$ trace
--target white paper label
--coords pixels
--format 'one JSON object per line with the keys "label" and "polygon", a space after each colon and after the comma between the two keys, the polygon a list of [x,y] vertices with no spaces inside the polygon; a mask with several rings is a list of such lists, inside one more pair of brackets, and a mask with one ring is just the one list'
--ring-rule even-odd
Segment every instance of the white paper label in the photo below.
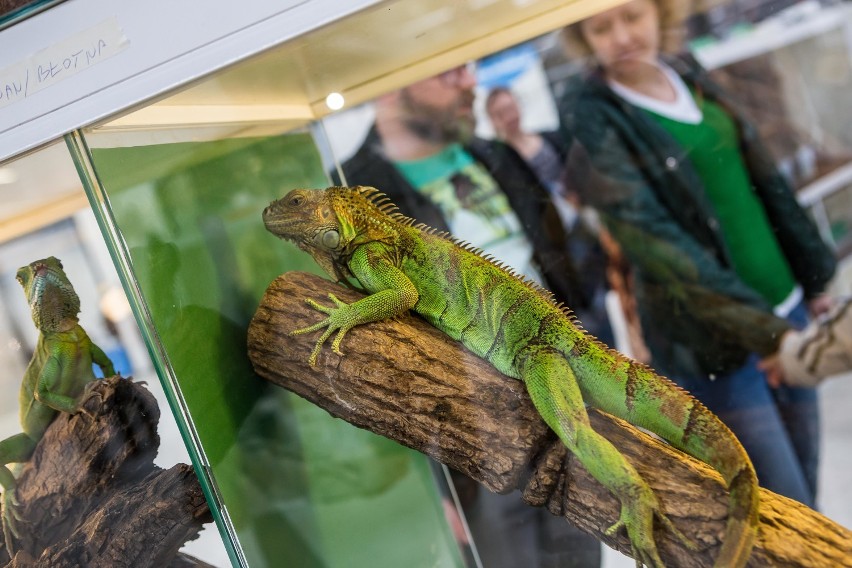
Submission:
{"label": "white paper label", "polygon": [[39,91],[49,87],[123,51],[130,44],[114,17],[110,18],[93,27],[83,31],[42,50],[22,61],[0,71],[0,107],[18,102]]}

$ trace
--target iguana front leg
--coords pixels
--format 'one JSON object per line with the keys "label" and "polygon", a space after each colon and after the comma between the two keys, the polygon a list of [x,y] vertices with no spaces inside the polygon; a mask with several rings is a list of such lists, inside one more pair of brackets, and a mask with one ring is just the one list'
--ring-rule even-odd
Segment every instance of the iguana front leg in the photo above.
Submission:
{"label": "iguana front leg", "polygon": [[101,348],[90,340],[89,348],[93,362],[99,366],[104,377],[107,378],[117,375],[113,363]]}
{"label": "iguana front leg", "polygon": [[325,330],[318,340],[309,358],[309,365],[316,366],[319,353],[324,343],[336,330],[337,334],[332,343],[332,350],[341,356],[340,344],[346,333],[355,326],[394,317],[405,313],[414,307],[419,297],[417,290],[409,278],[386,258],[381,255],[381,249],[376,242],[357,248],[350,262],[350,270],[366,290],[373,293],[351,304],[344,303],[332,294],[328,295],[336,307],[324,306],[311,299],[306,299],[307,303],[315,309],[328,315],[325,319],[310,326],[290,332],[295,335],[313,332],[324,328]]}
{"label": "iguana front leg", "polygon": [[[37,380],[33,395],[36,403],[53,410],[70,414],[75,414],[79,408],[78,401],[74,398],[63,393],[75,388],[79,391],[88,382],[88,378],[76,378],[73,373],[63,373],[63,369],[73,368],[75,362],[72,357],[67,357],[62,353],[50,357],[45,361]],[[55,413],[39,413],[30,411],[24,421],[32,423],[34,421],[39,422],[29,428],[36,429],[40,432],[38,439],[55,416]],[[80,382],[79,386],[74,384]]]}
{"label": "iguana front leg", "polygon": [[[100,392],[93,388],[96,383],[94,380],[87,383],[82,394],[76,399],[76,408],[75,412],[81,412],[91,417],[93,413],[89,410],[90,406],[89,401],[95,400],[98,408],[103,402],[103,398]],[[97,364],[101,370],[104,378],[112,377],[117,375],[113,363],[99,346],[89,340],[89,349],[93,363]]]}
{"label": "iguana front leg", "polygon": [[618,521],[606,530],[606,534],[612,536],[622,528],[626,530],[638,568],[643,564],[657,568],[665,568],[655,545],[653,530],[655,517],[688,547],[694,549],[695,545],[680,532],[663,513],[655,494],[624,456],[605,438],[592,429],[585,408],[585,404],[573,371],[562,354],[550,347],[528,348],[528,353],[519,357],[521,378],[524,382],[535,406],[548,426],[555,432],[566,446],[580,461],[590,474],[618,498],[621,504],[621,513]]}

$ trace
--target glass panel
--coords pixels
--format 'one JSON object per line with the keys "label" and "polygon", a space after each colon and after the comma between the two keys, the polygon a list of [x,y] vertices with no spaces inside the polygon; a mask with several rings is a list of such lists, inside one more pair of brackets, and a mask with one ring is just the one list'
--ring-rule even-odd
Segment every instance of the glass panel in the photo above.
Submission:
{"label": "glass panel", "polygon": [[[523,505],[519,490],[497,498],[457,472],[444,472],[422,456],[328,417],[325,411],[258,379],[246,355],[246,329],[268,283],[284,271],[322,272],[307,254],[274,238],[262,225],[261,210],[292,188],[320,188],[335,183],[373,185],[390,196],[402,212],[475,246],[555,293],[601,341],[665,374],[715,409],[745,442],[765,486],[814,505],[842,524],[850,524],[841,486],[850,439],[840,403],[850,400],[849,381],[826,381],[818,406],[814,390],[770,389],[756,362],[778,351],[780,338],[805,321],[805,300],[849,293],[849,165],[850,11],[843,3],[698,2],[688,14],[658,13],[652,0],[602,3],[497,2],[388,2],[303,37],[147,106],[68,138],[151,349],[223,529],[231,536],[234,562],[260,567],[293,561],[306,566],[450,565],[523,566],[569,556],[590,567],[601,565],[600,544],[544,511]],[[636,383],[601,349],[607,370],[572,367],[586,396],[617,414],[655,399],[630,398]],[[638,21],[637,6],[666,30],[662,47],[646,28],[634,51],[620,45],[612,29]],[[589,521],[589,503],[575,500],[564,515],[609,544],[629,552],[626,540],[610,540],[605,523]],[[787,401],[807,397],[805,425],[790,422]],[[794,471],[797,493],[785,493],[772,477]],[[606,549],[606,566],[632,565],[632,561]],[[528,463],[514,482],[535,481]],[[829,448],[815,468],[819,436]],[[771,422],[777,428],[764,437],[753,427]],[[599,19],[551,31],[588,15]],[[666,413],[657,407],[647,411],[652,422]],[[771,466],[782,445],[784,467]],[[462,297],[446,282],[445,297]],[[812,501],[816,475],[823,490]],[[623,382],[615,388],[595,373]],[[586,493],[593,483],[571,488]],[[829,282],[835,257],[841,261]]]}
{"label": "glass panel", "polygon": [[[0,368],[5,369],[0,378],[0,437],[5,451],[7,440],[22,432],[18,395],[22,388],[22,379],[37,347],[38,336],[27,300],[16,277],[18,268],[52,255],[59,259],[80,301],[79,323],[93,342],[101,348],[122,376],[145,382],[161,410],[157,431],[160,440],[155,465],[167,469],[178,463],[189,463],[187,451],[132,315],[111,259],[65,145],[60,141],[24,157],[0,165],[0,268]],[[222,566],[230,562],[214,524],[208,524],[198,539],[187,544],[182,551],[205,562]],[[38,502],[43,510],[64,511],[63,504],[49,504],[49,497]],[[23,475],[20,466],[11,466],[17,477]],[[90,487],[79,487],[80,495],[86,495]],[[6,548],[0,543],[0,554],[5,558]],[[26,536],[16,544],[34,540]],[[82,466],[78,457],[71,466]],[[24,524],[24,535],[33,530]],[[40,550],[30,550],[36,557]]]}
{"label": "glass panel", "polygon": [[207,474],[208,496],[223,507],[219,521],[236,533],[234,560],[256,566],[296,563],[303,566],[400,566],[412,557],[428,559],[438,565],[457,565],[461,559],[448,531],[427,463],[421,456],[390,441],[329,418],[324,411],[256,378],[246,354],[246,328],[268,283],[286,269],[318,272],[315,262],[293,246],[279,242],[263,228],[259,212],[290,188],[323,186],[329,183],[310,133],[297,131],[274,136],[93,148],[89,156],[79,139],[79,160],[91,160],[88,181],[101,204],[105,230],[115,233],[112,247],[136,296],[138,317],[143,320],[162,375],[166,378],[176,413],[185,419],[185,435],[194,443],[195,459]]}

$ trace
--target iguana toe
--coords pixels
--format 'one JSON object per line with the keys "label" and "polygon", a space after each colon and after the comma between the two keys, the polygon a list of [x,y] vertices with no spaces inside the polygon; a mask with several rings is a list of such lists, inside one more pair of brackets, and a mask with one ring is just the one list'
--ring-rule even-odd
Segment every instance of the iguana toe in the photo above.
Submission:
{"label": "iguana toe", "polygon": [[321,346],[316,346],[313,350],[311,354],[308,359],[308,362],[311,367],[316,367],[318,362],[318,357],[320,350]]}
{"label": "iguana toe", "polygon": [[10,527],[4,518],[3,523],[3,532],[4,542],[6,549],[7,553],[10,557],[10,558],[14,557],[15,549]]}
{"label": "iguana toe", "polygon": [[690,550],[695,551],[699,548],[696,542],[690,539],[680,531],[666,515],[658,512],[657,516],[660,520],[665,528],[673,534],[677,540]]}
{"label": "iguana toe", "polygon": [[76,413],[80,413],[92,418],[97,411],[103,404],[104,400],[103,396],[99,391],[95,389],[97,383],[93,382],[87,385],[85,390],[78,400],[77,403]]}
{"label": "iguana toe", "polygon": [[346,334],[352,327],[343,327],[338,330],[338,332],[332,344],[332,350],[337,354],[343,356],[340,346],[343,338]]}
{"label": "iguana toe", "polygon": [[293,336],[296,335],[301,335],[314,332],[324,328],[328,326],[328,320],[323,320],[323,321],[304,328],[297,329],[289,332],[289,335]]}
{"label": "iguana toe", "polygon": [[[314,300],[309,298],[310,299],[306,299],[306,303],[311,307],[316,310],[327,314],[331,314],[336,308],[325,306],[319,303]],[[333,299],[333,295],[331,295]]]}
{"label": "iguana toe", "polygon": [[19,539],[21,535],[19,525],[23,518],[19,510],[20,504],[16,498],[15,489],[4,491],[2,502],[2,525],[5,544],[11,558],[14,554],[13,537]]}

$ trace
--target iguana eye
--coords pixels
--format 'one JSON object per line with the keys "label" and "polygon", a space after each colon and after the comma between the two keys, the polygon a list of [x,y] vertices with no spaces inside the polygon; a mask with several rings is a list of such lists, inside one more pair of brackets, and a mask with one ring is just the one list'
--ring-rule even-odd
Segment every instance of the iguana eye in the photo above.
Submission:
{"label": "iguana eye", "polygon": [[287,202],[289,206],[293,207],[297,207],[301,206],[304,202],[306,198],[303,193],[295,193],[288,198]]}

